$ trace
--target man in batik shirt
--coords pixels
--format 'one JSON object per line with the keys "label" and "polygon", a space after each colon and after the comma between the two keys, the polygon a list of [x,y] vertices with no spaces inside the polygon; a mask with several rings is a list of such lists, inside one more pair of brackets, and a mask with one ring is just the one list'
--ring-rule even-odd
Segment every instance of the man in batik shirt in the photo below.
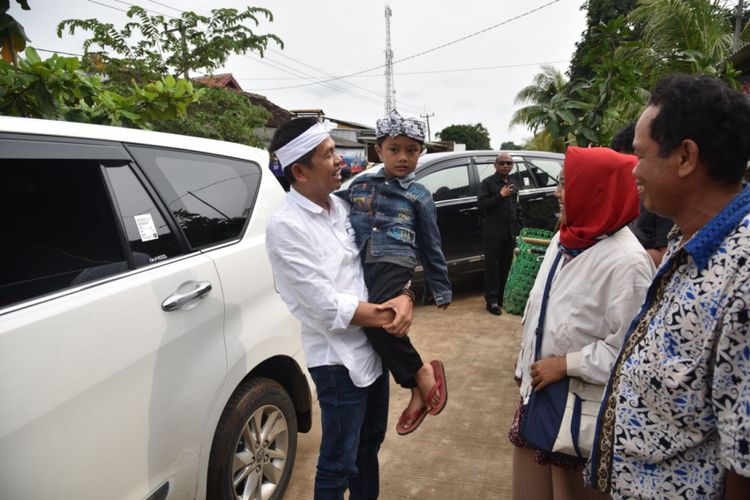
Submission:
{"label": "man in batik shirt", "polygon": [[634,149],[640,160],[633,171],[643,204],[649,210],[674,220],[679,232],[672,237],[664,261],[627,336],[609,381],[599,418],[596,442],[587,473],[587,483],[617,498],[746,498],[750,489],[750,322],[747,315],[750,302],[750,187],[741,184],[750,156],[750,99],[713,77],[676,75],[660,81],[636,126]]}

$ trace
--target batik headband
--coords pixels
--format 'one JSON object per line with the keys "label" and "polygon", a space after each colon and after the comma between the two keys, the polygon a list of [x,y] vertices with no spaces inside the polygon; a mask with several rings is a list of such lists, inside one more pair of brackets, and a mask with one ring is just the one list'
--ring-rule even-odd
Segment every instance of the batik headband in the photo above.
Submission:
{"label": "batik headband", "polygon": [[330,122],[322,123],[317,122],[300,135],[282,147],[275,151],[275,153],[282,167],[288,166],[315,148],[327,138],[330,136],[330,132],[334,127]]}
{"label": "batik headband", "polygon": [[379,119],[376,124],[376,137],[379,138],[387,136],[395,137],[400,135],[404,135],[419,142],[424,142],[426,135],[426,128],[425,123],[414,118],[403,118],[396,110],[392,110],[386,118]]}

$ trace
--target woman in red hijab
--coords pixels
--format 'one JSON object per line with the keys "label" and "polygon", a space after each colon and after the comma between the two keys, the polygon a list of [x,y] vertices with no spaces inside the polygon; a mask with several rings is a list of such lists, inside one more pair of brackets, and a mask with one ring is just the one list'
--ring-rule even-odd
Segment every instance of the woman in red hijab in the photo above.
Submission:
{"label": "woman in red hijab", "polygon": [[[569,499],[606,498],[594,490],[583,487],[582,468],[585,458],[557,454],[553,455],[534,449],[519,433],[519,424],[531,394],[567,377],[593,385],[605,385],[630,323],[638,311],[655,272],[653,262],[627,226],[639,214],[639,199],[632,171],[637,160],[634,156],[617,153],[607,148],[587,148],[569,147],[556,194],[561,207],[560,230],[551,240],[528,300],[523,321],[523,338],[516,369],[516,377],[520,384],[521,403],[510,436],[514,446],[513,497],[517,499]],[[536,329],[541,325],[541,351],[536,353]],[[545,313],[540,324],[543,298],[549,279],[549,285]]]}

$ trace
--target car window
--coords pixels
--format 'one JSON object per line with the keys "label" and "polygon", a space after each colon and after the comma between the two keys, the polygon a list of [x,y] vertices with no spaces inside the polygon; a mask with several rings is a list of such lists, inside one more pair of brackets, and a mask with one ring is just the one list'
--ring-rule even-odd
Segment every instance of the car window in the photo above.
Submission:
{"label": "car window", "polygon": [[129,165],[122,164],[109,166],[105,169],[118,205],[121,219],[134,260],[134,267],[139,267],[175,256],[180,254],[179,243],[143,186],[136,177]]}
{"label": "car window", "polygon": [[219,243],[239,237],[250,215],[260,182],[261,167],[253,162],[228,159],[205,155],[153,148],[130,146],[129,149],[159,192],[162,198],[184,232],[191,246],[197,248]]}
{"label": "car window", "polygon": [[[521,185],[521,189],[529,189],[535,187],[532,177],[527,168],[525,163],[520,158],[514,158],[514,164],[510,176],[514,178]],[[478,163],[477,166],[480,181],[490,176],[495,173],[494,160],[493,158],[489,163]]]}
{"label": "car window", "polygon": [[562,167],[562,160],[543,158],[534,158],[526,157],[526,160],[529,164],[531,170],[536,180],[538,187],[545,187],[556,186],[558,177]]}
{"label": "car window", "polygon": [[65,289],[91,279],[103,277],[127,270],[129,267],[101,170],[101,163],[95,160],[55,159],[4,159],[0,164],[0,210],[5,214],[18,214],[4,219],[3,242],[0,249],[0,291],[0,307]]}
{"label": "car window", "polygon": [[418,182],[425,186],[432,194],[434,200],[437,201],[461,198],[470,195],[470,186],[467,166],[461,165],[432,172],[418,178]]}

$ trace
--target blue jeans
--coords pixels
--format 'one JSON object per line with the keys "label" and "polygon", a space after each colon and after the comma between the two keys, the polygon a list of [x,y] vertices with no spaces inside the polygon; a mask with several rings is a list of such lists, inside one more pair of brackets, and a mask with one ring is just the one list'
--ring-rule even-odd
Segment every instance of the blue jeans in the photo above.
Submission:
{"label": "blue jeans", "polygon": [[368,387],[359,388],[352,383],[347,369],[341,365],[330,365],[311,368],[310,373],[316,386],[321,413],[322,437],[315,481],[314,500],[343,500],[345,491],[349,488],[351,500],[376,499],[379,494],[379,472],[378,453],[386,433],[389,398],[389,384],[387,371]]}

